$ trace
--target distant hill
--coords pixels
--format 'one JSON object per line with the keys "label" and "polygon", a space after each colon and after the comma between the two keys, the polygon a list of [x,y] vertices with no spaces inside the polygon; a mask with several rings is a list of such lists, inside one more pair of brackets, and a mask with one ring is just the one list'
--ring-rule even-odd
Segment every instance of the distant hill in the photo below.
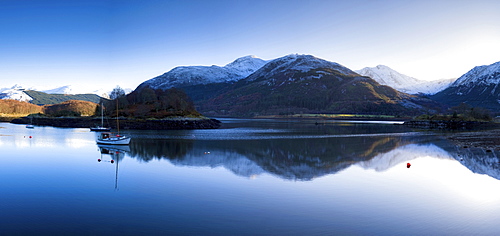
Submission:
{"label": "distant hill", "polygon": [[76,100],[87,101],[95,103],[99,103],[100,99],[101,99],[98,95],[94,94],[77,94],[73,95],[59,94],[49,94],[42,92],[32,90],[23,91],[28,95],[33,99],[30,102],[33,104],[40,105],[44,105],[57,104],[70,100]]}

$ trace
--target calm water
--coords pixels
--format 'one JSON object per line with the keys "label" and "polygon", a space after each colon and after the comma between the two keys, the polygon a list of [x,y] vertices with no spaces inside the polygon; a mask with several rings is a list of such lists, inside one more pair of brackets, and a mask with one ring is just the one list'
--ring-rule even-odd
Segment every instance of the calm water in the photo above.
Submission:
{"label": "calm water", "polygon": [[[331,235],[335,234],[380,235],[404,234],[423,235],[462,234],[491,235],[500,233],[500,174],[499,153],[457,147],[430,132],[416,132],[399,125],[370,123],[314,122],[290,122],[270,120],[239,120],[225,119],[223,128],[216,130],[166,131],[124,131],[133,138],[130,147],[115,148],[95,145],[95,134],[85,129],[64,129],[48,127],[37,127],[31,130],[19,125],[0,123],[0,234],[101,235],[148,235],[152,234],[173,235]],[[411,168],[405,166],[409,161]]]}

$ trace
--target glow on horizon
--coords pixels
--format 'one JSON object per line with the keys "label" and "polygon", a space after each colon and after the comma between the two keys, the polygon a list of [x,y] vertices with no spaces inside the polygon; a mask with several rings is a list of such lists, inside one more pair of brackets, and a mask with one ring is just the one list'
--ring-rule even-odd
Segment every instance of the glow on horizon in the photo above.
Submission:
{"label": "glow on horizon", "polygon": [[242,56],[254,55],[267,61],[293,53],[310,54],[323,59],[339,63],[353,70],[380,65],[386,65],[403,74],[424,80],[457,78],[476,66],[487,65],[500,61],[500,24],[500,2],[487,0],[471,1],[331,1],[312,0],[307,2],[295,0],[281,1],[169,1],[153,0],[141,1],[87,0],[64,1],[56,0],[22,1],[7,0],[0,2],[0,52],[0,89],[18,83],[27,86],[57,87],[70,84],[80,88],[88,87],[94,90],[119,86],[133,89],[141,83],[168,71],[177,66],[188,65],[225,65]]}

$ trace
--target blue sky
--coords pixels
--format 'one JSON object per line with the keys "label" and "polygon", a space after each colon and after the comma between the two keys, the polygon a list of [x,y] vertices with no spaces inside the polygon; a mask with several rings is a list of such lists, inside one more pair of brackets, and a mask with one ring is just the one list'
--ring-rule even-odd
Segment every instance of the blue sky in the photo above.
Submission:
{"label": "blue sky", "polygon": [[458,77],[474,67],[500,61],[500,1],[355,1],[296,1],[292,0],[280,1],[241,0],[237,1],[181,1],[115,0],[88,1],[0,0],[0,88],[18,83],[28,86],[56,87],[69,84],[88,89],[112,88],[117,85],[127,88],[134,88],[142,82],[182,65],[224,65],[242,56],[255,55],[267,61],[293,53],[308,54],[339,63],[353,70],[384,64],[406,75],[426,80]]}

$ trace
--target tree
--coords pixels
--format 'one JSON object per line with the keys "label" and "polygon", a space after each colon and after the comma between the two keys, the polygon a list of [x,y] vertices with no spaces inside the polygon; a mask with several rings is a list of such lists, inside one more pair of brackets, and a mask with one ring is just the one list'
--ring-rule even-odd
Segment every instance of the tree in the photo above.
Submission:
{"label": "tree", "polygon": [[118,86],[111,91],[113,92],[111,92],[109,97],[113,100],[123,96],[125,96],[125,91],[119,86]]}

